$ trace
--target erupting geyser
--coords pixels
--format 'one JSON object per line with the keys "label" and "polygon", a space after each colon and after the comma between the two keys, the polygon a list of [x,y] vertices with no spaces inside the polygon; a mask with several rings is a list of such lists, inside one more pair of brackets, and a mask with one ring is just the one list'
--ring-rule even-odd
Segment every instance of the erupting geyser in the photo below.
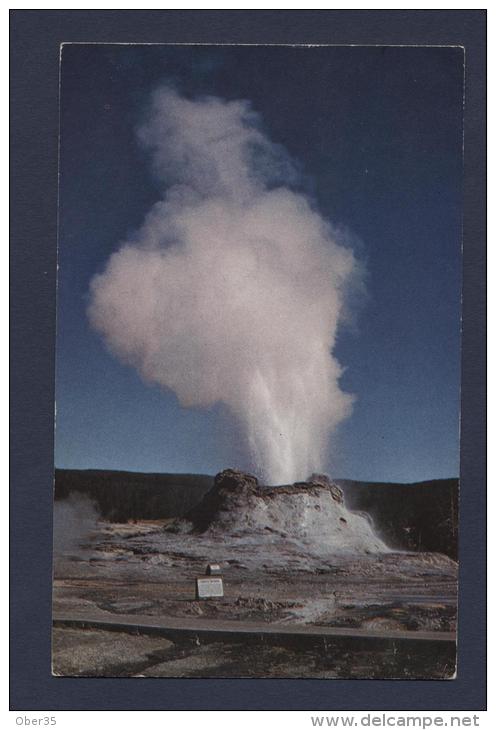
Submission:
{"label": "erupting geyser", "polygon": [[293,191],[298,178],[286,152],[271,142],[261,128],[260,120],[247,101],[227,101],[212,97],[189,100],[167,87],[156,91],[146,121],[139,131],[140,140],[151,150],[155,170],[164,186],[164,198],[153,206],[140,229],[111,257],[105,271],[92,280],[89,319],[118,357],[135,367],[144,379],[173,390],[184,407],[200,407],[225,402],[238,421],[250,449],[252,465],[269,484],[291,483],[325,467],[330,435],[337,424],[351,412],[352,396],[339,389],[340,366],[332,355],[337,329],[342,319],[345,295],[360,271],[352,252],[339,243],[329,223],[319,214],[303,194]]}

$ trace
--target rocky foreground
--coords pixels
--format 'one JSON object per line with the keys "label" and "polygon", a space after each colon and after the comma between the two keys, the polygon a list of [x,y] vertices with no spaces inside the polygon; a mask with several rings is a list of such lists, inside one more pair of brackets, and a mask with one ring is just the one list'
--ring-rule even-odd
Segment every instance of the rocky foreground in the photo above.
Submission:
{"label": "rocky foreground", "polygon": [[[253,477],[230,470],[221,473],[201,504],[177,521],[142,521],[131,524],[96,523],[81,548],[70,547],[55,558],[54,614],[78,616],[97,613],[105,617],[134,616],[178,617],[201,621],[261,624],[348,627],[391,635],[397,632],[448,632],[456,629],[457,564],[442,554],[393,551],[381,540],[367,516],[347,510],[340,489],[325,478],[314,476],[310,482],[277,488],[261,487]],[[413,652],[392,641],[373,646],[346,642],[302,641],[287,642],[235,640],[201,642],[74,628],[65,625],[54,629],[53,669],[56,674],[110,676],[185,676],[452,677],[455,671],[454,648],[423,645]],[[225,598],[199,601],[195,599],[195,578],[204,574],[207,563],[218,562],[222,568]]]}

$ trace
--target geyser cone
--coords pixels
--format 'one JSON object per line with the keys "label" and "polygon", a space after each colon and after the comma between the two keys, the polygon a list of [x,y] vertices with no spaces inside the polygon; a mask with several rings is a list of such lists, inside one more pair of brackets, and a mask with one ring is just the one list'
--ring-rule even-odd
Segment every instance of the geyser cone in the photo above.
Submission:
{"label": "geyser cone", "polygon": [[362,514],[353,513],[345,507],[342,490],[324,475],[314,475],[310,481],[275,487],[260,486],[255,476],[232,469],[226,469],[215,477],[214,485],[201,502],[187,516],[196,531],[241,537],[259,543],[261,538],[268,540],[289,540],[301,544],[305,551],[321,554],[334,554],[344,552],[362,553],[387,552],[388,548],[376,534],[370,520]]}

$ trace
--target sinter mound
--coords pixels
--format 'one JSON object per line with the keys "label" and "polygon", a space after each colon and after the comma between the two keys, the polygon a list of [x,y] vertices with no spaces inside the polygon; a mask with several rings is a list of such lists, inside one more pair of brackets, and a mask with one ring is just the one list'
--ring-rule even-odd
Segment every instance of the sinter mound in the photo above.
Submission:
{"label": "sinter mound", "polygon": [[324,475],[312,475],[307,482],[275,487],[260,486],[255,476],[232,469],[226,469],[215,477],[214,485],[201,502],[188,513],[186,518],[191,524],[193,531],[257,537],[264,535],[271,539],[283,538],[303,544],[309,548],[323,552],[355,552],[359,553],[388,552],[388,548],[375,533],[370,518],[362,513],[352,512],[345,507],[342,490]]}

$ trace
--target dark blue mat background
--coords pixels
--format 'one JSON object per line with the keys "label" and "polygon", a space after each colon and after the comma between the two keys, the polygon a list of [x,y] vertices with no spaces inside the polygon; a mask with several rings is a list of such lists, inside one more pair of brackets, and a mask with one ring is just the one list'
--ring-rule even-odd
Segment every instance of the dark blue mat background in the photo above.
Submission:
{"label": "dark blue mat background", "polygon": [[[397,11],[230,11],[84,11],[28,10],[11,12],[11,179],[12,183],[11,310],[11,709],[18,710],[362,710],[483,710],[486,702],[485,593],[486,556],[485,431],[485,112],[486,11]],[[51,677],[51,632],[53,424],[57,212],[58,91],[59,44],[66,41],[97,42],[312,43],[383,45],[463,45],[466,49],[465,162],[461,463],[460,601],[458,677],[452,681],[135,679],[88,679]]]}

